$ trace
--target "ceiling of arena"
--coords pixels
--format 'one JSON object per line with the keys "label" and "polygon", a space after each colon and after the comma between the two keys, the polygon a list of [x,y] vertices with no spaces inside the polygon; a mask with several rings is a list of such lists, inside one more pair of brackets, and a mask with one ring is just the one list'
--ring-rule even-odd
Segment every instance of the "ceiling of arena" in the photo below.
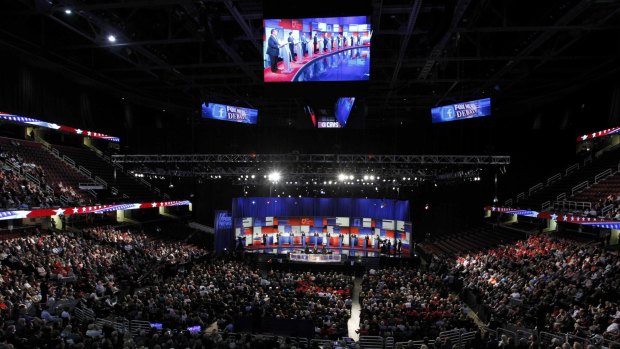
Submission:
{"label": "ceiling of arena", "polygon": [[[620,7],[615,0],[492,1],[488,0],[373,0],[372,25],[374,29],[371,68],[371,81],[365,102],[368,107],[368,118],[376,118],[389,113],[420,111],[446,102],[491,96],[503,99],[504,105],[539,102],[617,74],[620,69],[619,39]],[[285,116],[300,111],[299,99],[280,100],[265,98],[262,79],[263,62],[262,47],[263,3],[258,1],[218,0],[112,0],[108,1],[66,0],[4,0],[0,14],[0,44],[13,52],[43,66],[49,66],[79,81],[107,89],[157,107],[182,110],[195,110],[204,99],[259,108],[264,115]],[[116,42],[111,44],[106,37],[115,34]]]}

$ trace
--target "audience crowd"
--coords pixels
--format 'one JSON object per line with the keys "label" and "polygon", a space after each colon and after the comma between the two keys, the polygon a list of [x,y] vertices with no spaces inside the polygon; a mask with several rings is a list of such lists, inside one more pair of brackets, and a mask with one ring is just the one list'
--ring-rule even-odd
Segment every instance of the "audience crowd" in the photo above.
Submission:
{"label": "audience crowd", "polygon": [[620,259],[617,253],[606,250],[598,246],[591,246],[544,235],[534,235],[523,241],[486,251],[459,257],[453,271],[461,277],[467,290],[473,291],[481,302],[488,307],[491,315],[491,324],[501,324],[510,323],[518,326],[558,333],[570,333],[580,337],[602,335],[606,338],[614,340],[619,339],[620,307],[618,303],[620,284]]}
{"label": "audience crowd", "polygon": [[[272,331],[265,319],[288,321],[297,326],[308,326],[316,338],[334,340],[348,336],[347,324],[353,301],[353,276],[335,272],[263,271],[241,261],[211,258],[204,249],[178,241],[159,240],[146,233],[108,227],[94,227],[75,233],[52,234],[41,232],[0,241],[0,347],[51,348],[301,348],[293,338],[252,336],[239,333]],[[514,244],[461,256],[455,260],[434,258],[425,271],[404,267],[370,270],[362,277],[360,335],[392,336],[397,342],[435,338],[442,332],[457,328],[476,329],[458,292],[472,292],[491,311],[490,328],[507,324],[585,338],[597,337],[618,340],[620,317],[618,299],[620,259],[616,254],[595,246],[584,245],[543,235],[536,235]],[[145,328],[133,334],[110,327],[95,325],[92,318],[78,319],[78,312],[92,314],[98,318],[118,321],[122,318],[160,325],[163,330]],[[505,343],[504,348],[516,347],[522,343]],[[439,348],[451,349],[451,344],[444,341]]]}
{"label": "audience crowd", "polygon": [[[0,147],[0,159],[3,163],[0,173],[0,207],[5,209],[12,208],[26,209],[33,207],[46,207],[61,206],[60,196],[65,197],[68,205],[82,205],[87,203],[87,199],[84,194],[78,192],[72,187],[61,182],[55,183],[48,183],[44,169],[39,165],[25,161],[20,155],[10,151],[5,150]],[[38,184],[27,178],[33,178],[40,183]],[[45,191],[46,186],[50,188],[51,192]],[[15,142],[14,146],[19,147],[19,143]]]}
{"label": "audience crowd", "polygon": [[454,285],[454,279],[447,277],[442,279],[437,273],[431,272],[426,273],[410,268],[389,268],[380,270],[370,270],[363,279],[360,297],[361,310],[359,335],[379,335],[387,337],[393,337],[397,340],[421,339],[425,337],[435,338],[440,332],[457,328],[472,329],[474,324],[465,312],[465,308],[455,293],[451,292]]}

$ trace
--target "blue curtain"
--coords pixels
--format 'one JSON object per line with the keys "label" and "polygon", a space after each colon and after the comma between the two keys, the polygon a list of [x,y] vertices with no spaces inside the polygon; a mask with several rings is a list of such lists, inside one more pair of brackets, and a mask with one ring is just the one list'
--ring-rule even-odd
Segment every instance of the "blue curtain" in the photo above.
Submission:
{"label": "blue curtain", "polygon": [[338,217],[361,217],[379,219],[410,220],[409,207],[409,201],[403,201],[383,199],[337,198],[284,198],[262,197],[233,198],[232,207],[233,218],[252,217],[296,217],[300,216],[313,217],[325,216]]}

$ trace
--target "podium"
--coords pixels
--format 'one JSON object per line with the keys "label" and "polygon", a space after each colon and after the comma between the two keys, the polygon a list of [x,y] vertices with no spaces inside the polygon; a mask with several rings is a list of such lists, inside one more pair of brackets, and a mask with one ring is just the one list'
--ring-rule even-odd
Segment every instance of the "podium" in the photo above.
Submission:
{"label": "podium", "polygon": [[280,55],[282,56],[285,69],[284,68],[283,73],[291,73],[293,69],[292,70],[291,63],[291,54],[288,43],[285,43],[280,46]]}
{"label": "podium", "polygon": [[319,40],[318,45],[319,50],[318,51],[319,53],[323,53],[323,48],[324,50],[323,44],[323,40]]}
{"label": "podium", "polygon": [[297,53],[297,63],[299,64],[303,63],[303,55],[301,41],[300,43],[299,41],[294,44],[296,55]]}
{"label": "podium", "polygon": [[[311,60],[312,59],[314,51],[314,45],[309,39],[306,43],[306,47],[308,52],[308,56]],[[312,47],[312,49],[309,48]]]}

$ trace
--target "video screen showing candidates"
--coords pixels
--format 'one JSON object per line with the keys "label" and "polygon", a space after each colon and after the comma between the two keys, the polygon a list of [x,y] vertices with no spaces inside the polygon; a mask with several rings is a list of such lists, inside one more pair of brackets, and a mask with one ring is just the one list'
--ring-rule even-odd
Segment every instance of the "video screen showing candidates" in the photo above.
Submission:
{"label": "video screen showing candidates", "polygon": [[459,120],[476,118],[491,115],[491,99],[489,98],[476,100],[437,107],[431,109],[432,121],[434,123],[449,122]]}
{"label": "video screen showing candidates", "polygon": [[286,19],[267,19],[263,21],[265,30],[263,42],[264,62],[264,82],[315,82],[338,81],[357,81],[370,80],[370,50],[372,33],[369,16],[349,16],[341,17]]}

